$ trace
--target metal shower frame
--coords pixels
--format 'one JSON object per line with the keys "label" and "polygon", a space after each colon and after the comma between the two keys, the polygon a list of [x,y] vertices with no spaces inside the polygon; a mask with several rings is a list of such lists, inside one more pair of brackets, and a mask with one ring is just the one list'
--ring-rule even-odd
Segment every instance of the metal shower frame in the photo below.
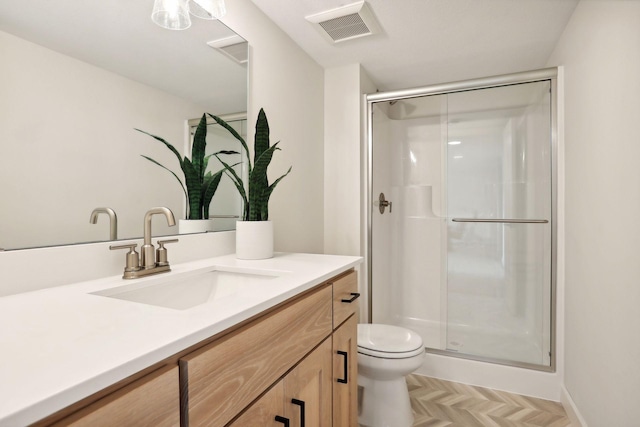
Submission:
{"label": "metal shower frame", "polygon": [[558,140],[558,67],[553,67],[536,70],[447,83],[415,88],[369,94],[364,95],[365,110],[366,147],[365,172],[366,190],[364,194],[366,229],[364,247],[365,252],[368,300],[367,321],[371,323],[372,311],[372,225],[374,205],[373,184],[373,104],[380,102],[388,102],[419,97],[452,93],[543,81],[549,81],[551,88],[551,133],[550,137],[551,173],[551,290],[550,349],[550,365],[548,366],[458,353],[453,351],[433,349],[426,349],[431,353],[472,360],[549,372],[556,372],[556,330],[557,322],[556,317],[557,245],[557,196],[558,178],[557,174]]}

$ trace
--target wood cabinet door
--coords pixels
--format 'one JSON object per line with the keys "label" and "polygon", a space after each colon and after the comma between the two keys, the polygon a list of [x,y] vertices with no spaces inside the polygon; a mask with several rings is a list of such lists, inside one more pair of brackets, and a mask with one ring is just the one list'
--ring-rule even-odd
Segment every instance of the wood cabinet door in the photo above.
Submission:
{"label": "wood cabinet door", "polygon": [[128,426],[179,427],[180,421],[178,366],[173,366],[156,371],[99,400],[85,408],[54,424],[54,426],[93,427]]}
{"label": "wood cabinet door", "polygon": [[340,427],[356,427],[358,417],[357,396],[357,315],[353,315],[333,333],[333,426]]}
{"label": "wood cabinet door", "polygon": [[283,381],[280,381],[265,394],[255,402],[239,417],[228,425],[228,427],[283,427],[286,423],[277,421],[276,417],[284,417],[284,388]]}
{"label": "wood cabinet door", "polygon": [[332,338],[328,338],[304,359],[284,378],[285,392],[285,416],[291,420],[290,427],[332,427],[332,359],[331,355],[332,345]]}

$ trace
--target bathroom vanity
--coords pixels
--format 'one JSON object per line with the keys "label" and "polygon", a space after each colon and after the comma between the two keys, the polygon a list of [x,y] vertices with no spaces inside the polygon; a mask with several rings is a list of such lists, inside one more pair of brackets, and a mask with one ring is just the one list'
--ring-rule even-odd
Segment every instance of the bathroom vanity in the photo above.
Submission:
{"label": "bathroom vanity", "polygon": [[[101,425],[210,426],[344,426],[357,425],[357,351],[356,336],[358,309],[357,278],[354,268],[362,260],[357,257],[299,254],[278,254],[270,260],[242,261],[232,255],[174,266],[173,271],[156,277],[127,281],[115,277],[0,298],[0,318],[4,326],[0,333],[4,362],[0,368],[0,426],[49,425],[97,426]],[[198,292],[184,291],[184,282],[199,288]]]}

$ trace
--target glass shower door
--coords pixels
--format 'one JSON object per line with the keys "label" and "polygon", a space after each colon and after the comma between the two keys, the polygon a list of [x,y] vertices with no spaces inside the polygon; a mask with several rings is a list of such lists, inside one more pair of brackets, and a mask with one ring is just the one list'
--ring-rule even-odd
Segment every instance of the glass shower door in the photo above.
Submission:
{"label": "glass shower door", "polygon": [[476,358],[497,359],[518,365],[550,365],[551,337],[551,174],[551,107],[550,82],[544,81],[493,88],[474,90],[449,94],[446,151],[447,258],[446,350]]}

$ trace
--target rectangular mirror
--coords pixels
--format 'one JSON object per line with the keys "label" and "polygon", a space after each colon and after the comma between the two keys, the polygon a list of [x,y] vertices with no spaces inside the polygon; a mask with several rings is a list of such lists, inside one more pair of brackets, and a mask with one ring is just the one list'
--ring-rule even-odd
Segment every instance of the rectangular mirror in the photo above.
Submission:
{"label": "rectangular mirror", "polygon": [[[247,111],[247,58],[231,57],[224,46],[229,43],[247,46],[240,37],[220,22],[192,18],[192,27],[183,31],[171,31],[156,26],[150,19],[153,1],[125,2],[89,2],[78,0],[55,2],[25,1],[0,3],[0,53],[3,59],[0,76],[0,190],[0,248],[14,249],[110,240],[109,217],[99,214],[96,225],[90,223],[91,212],[98,207],[109,207],[117,213],[119,239],[139,238],[142,234],[144,213],[153,206],[168,206],[177,218],[185,218],[184,193],[173,176],[140,156],[152,157],[182,176],[177,159],[165,146],[135,128],[163,137],[185,154],[190,144],[188,120],[200,117],[205,111],[222,117]],[[177,234],[177,228],[169,229],[164,221],[154,220],[154,235]],[[215,196],[216,212],[226,212],[220,203],[229,203],[229,213],[236,212],[237,201],[218,202]],[[210,170],[214,173],[220,165],[212,163]]]}

